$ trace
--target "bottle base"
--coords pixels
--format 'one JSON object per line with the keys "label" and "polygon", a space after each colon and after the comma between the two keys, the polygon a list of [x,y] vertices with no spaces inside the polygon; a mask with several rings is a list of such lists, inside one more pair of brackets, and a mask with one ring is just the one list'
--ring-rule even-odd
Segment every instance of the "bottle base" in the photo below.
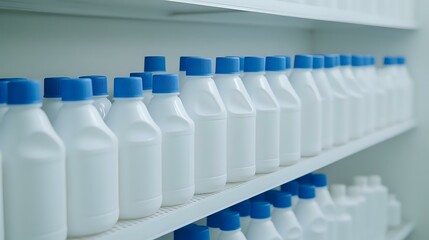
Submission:
{"label": "bottle base", "polygon": [[152,215],[158,211],[161,206],[162,200],[162,196],[157,196],[159,197],[151,198],[153,199],[144,200],[132,203],[126,203],[127,207],[120,207],[119,214],[120,212],[119,219],[122,220],[128,220],[141,218],[146,217]]}
{"label": "bottle base", "polygon": [[301,153],[301,156],[304,157],[313,157],[319,155],[321,153],[321,149],[315,149],[313,150],[308,150],[304,151],[304,149]]}
{"label": "bottle base", "polygon": [[300,159],[301,157],[301,153],[299,152],[295,152],[297,153],[282,154],[280,157],[280,166],[288,166],[296,164]]}
{"label": "bottle base", "polygon": [[68,229],[68,237],[79,237],[97,234],[108,230],[112,228],[116,223],[119,217],[119,208],[117,210],[101,215],[85,219],[74,220],[79,224],[75,226],[69,224]]}
{"label": "bottle base", "polygon": [[278,170],[279,166],[279,158],[272,158],[274,159],[270,159],[256,160],[256,173],[259,174],[270,173],[275,171]]}
{"label": "bottle base", "polygon": [[193,196],[195,192],[195,188],[196,187],[193,186],[189,187],[176,190],[169,191],[167,192],[163,191],[162,202],[162,207],[165,207],[178,205],[183,204],[189,201]]}
{"label": "bottle base", "polygon": [[227,170],[227,182],[230,183],[242,182],[247,181],[251,179],[254,177],[256,170],[254,164],[253,166],[240,168],[231,168]]}
{"label": "bottle base", "polygon": [[195,194],[203,194],[217,192],[223,190],[226,184],[226,180],[227,178],[226,174],[219,176],[206,178],[204,179],[195,179]]}

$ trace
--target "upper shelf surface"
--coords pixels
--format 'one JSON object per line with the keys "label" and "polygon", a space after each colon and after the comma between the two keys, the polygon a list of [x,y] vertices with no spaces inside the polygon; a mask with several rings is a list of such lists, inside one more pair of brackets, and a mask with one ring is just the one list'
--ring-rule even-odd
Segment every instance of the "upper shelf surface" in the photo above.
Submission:
{"label": "upper shelf surface", "polygon": [[415,20],[403,20],[392,18],[386,18],[343,10],[292,3],[280,0],[166,0],[68,0],[0,0],[0,9],[7,10],[24,11],[71,15],[144,19],[173,21],[213,23],[283,27],[307,28],[311,29],[361,26],[383,27],[397,29],[417,29],[417,24]]}

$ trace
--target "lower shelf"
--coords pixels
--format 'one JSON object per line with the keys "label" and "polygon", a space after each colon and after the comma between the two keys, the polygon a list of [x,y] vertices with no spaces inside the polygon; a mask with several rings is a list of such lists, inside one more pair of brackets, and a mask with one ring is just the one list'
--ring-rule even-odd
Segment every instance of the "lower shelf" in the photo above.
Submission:
{"label": "lower shelf", "polygon": [[155,215],[141,219],[126,221],[120,221],[109,231],[96,235],[83,238],[74,238],[82,240],[143,240],[155,239],[179,228],[239,202],[254,196],[311,172],[315,171],[360,151],[401,134],[415,127],[416,125],[415,121],[411,120],[375,132],[364,137],[350,142],[344,145],[327,150],[315,157],[305,158],[301,159],[299,163],[288,167],[281,167],[278,171],[268,174],[258,174],[251,180],[243,183],[227,184],[223,191],[215,193],[199,195],[194,196],[188,203],[172,207],[161,208]]}
{"label": "lower shelf", "polygon": [[386,239],[384,240],[403,240],[407,239],[414,229],[414,224],[409,222],[407,222],[396,228],[391,229],[387,232]]}

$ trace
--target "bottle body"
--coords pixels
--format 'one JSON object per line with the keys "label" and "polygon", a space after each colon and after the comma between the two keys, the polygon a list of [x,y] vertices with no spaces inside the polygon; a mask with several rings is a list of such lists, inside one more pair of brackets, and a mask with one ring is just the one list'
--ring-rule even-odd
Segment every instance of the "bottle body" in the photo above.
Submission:
{"label": "bottle body", "polygon": [[58,113],[54,125],[55,129],[64,142],[67,149],[66,162],[67,182],[68,236],[83,236],[98,233],[110,229],[117,221],[119,214],[118,177],[118,140],[112,131],[107,127],[97,111],[90,101],[78,101],[76,102],[63,102],[63,106]]}
{"label": "bottle body", "polygon": [[402,221],[402,207],[401,203],[397,200],[395,196],[391,195],[389,198],[388,211],[388,227],[391,228],[399,227]]}
{"label": "bottle body", "polygon": [[255,152],[256,134],[255,130],[256,126],[256,112],[250,97],[238,75],[227,74],[223,75],[216,75],[214,80],[226,109],[227,113],[227,182],[237,182],[249,180],[255,173]]}
{"label": "bottle body", "polygon": [[367,134],[372,132],[375,128],[375,118],[374,114],[376,110],[376,96],[374,90],[365,82],[368,77],[365,72],[364,67],[356,66],[352,68],[352,70],[357,80],[356,82],[360,85],[361,89],[365,92],[366,105],[365,114],[365,120],[366,124],[364,126],[364,134]]}
{"label": "bottle body", "polygon": [[295,69],[290,76],[291,84],[300,98],[301,102],[301,156],[308,157],[314,156],[320,153],[322,148],[322,107],[320,94],[314,82],[314,80],[310,71],[305,69]]}
{"label": "bottle body", "polygon": [[333,139],[334,145],[341,145],[347,143],[349,139],[350,108],[350,103],[348,93],[343,81],[338,73],[339,73],[338,69],[334,68],[326,68],[325,71],[330,84],[333,90],[334,94],[334,99],[333,106],[334,112],[333,123],[335,127],[333,134]]}
{"label": "bottle body", "polygon": [[313,75],[314,81],[319,91],[321,97],[322,115],[322,149],[328,149],[333,147],[333,133],[334,129],[333,118],[333,104],[334,94],[326,75],[322,69],[316,70],[315,68],[312,73]]}
{"label": "bottle body", "polygon": [[280,137],[279,133],[280,125],[280,110],[279,105],[263,73],[245,73],[243,77],[243,82],[256,110],[256,157],[255,161],[256,165],[256,173],[268,173],[277,170],[279,166],[279,143]]}
{"label": "bottle body", "polygon": [[295,164],[301,158],[301,148],[300,144],[301,140],[301,101],[290,83],[284,72],[267,72],[266,77],[271,88],[279,104],[280,108],[280,152],[279,154],[281,167]]}
{"label": "bottle body", "polygon": [[143,103],[147,106],[148,106],[150,102],[153,97],[153,95],[152,90],[143,90]]}
{"label": "bottle body", "polygon": [[195,192],[198,194],[214,192],[222,190],[226,183],[226,161],[227,155],[226,151],[227,131],[227,116],[225,108],[215,84],[211,77],[201,77],[187,76],[187,81],[182,90],[180,97],[187,112],[190,118],[194,121],[195,127]]}
{"label": "bottle body", "polygon": [[148,109],[153,119],[161,130],[162,136],[162,206],[171,206],[186,203],[193,195],[195,190],[194,181],[194,124],[192,120],[187,114],[183,106],[181,101],[176,94],[155,94],[149,105]]}
{"label": "bottle body", "polygon": [[119,146],[119,201],[120,219],[133,219],[145,217],[154,213],[160,208],[162,200],[161,151],[161,131],[152,119],[147,110],[145,105],[141,102],[141,98],[128,100],[122,99],[116,99],[106,117],[106,123],[118,138]]}
{"label": "bottle body", "polygon": [[44,112],[37,106],[13,106],[7,113],[0,128],[0,144],[3,156],[3,187],[5,226],[5,239],[39,239],[48,240],[65,239],[67,235],[66,210],[66,192],[65,151],[64,144],[55,132]]}
{"label": "bottle body", "polygon": [[302,240],[302,230],[300,225],[294,213],[291,208],[287,208],[283,209],[279,208],[274,208],[273,213],[272,220],[277,230],[284,240]]}
{"label": "bottle body", "polygon": [[111,104],[110,100],[107,99],[107,96],[94,96],[94,99],[93,104],[96,109],[99,113],[103,120],[106,117],[110,109],[112,104]]}
{"label": "bottle body", "polygon": [[328,227],[328,223],[323,214],[317,203],[316,203],[314,199],[300,199],[294,211],[303,231],[303,240],[324,240],[333,239],[329,237]]}
{"label": "bottle body", "polygon": [[269,240],[282,240],[282,238],[276,229],[270,218],[264,219],[254,219],[252,218],[249,223],[247,230],[245,234],[247,240],[262,240],[260,239]]}
{"label": "bottle body", "polygon": [[219,235],[218,240],[247,240],[246,238],[240,229],[232,231],[221,231],[221,233]]}
{"label": "bottle body", "polygon": [[56,116],[58,112],[62,106],[62,103],[60,98],[44,98],[43,100],[42,109],[46,114],[51,123],[54,122]]}

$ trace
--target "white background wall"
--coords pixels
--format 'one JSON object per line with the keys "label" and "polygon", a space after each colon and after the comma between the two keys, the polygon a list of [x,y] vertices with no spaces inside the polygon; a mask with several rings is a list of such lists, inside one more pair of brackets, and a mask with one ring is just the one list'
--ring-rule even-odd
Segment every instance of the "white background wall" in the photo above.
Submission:
{"label": "white background wall", "polygon": [[[143,56],[148,55],[159,54],[168,56],[168,71],[175,72],[178,68],[178,59],[180,55],[196,55],[210,57],[226,55],[255,55],[290,54],[310,52],[342,52],[375,53],[380,57],[385,54],[399,53],[408,55],[411,70],[415,78],[417,87],[417,111],[419,123],[419,129],[364,151],[326,169],[333,182],[346,181],[356,174],[380,173],[391,190],[396,193],[404,204],[406,216],[418,223],[418,227],[412,239],[417,240],[429,239],[429,196],[427,184],[429,180],[428,170],[429,162],[427,146],[429,141],[429,114],[427,109],[429,82],[426,78],[429,35],[429,15],[421,14],[421,29],[417,32],[382,29],[325,30],[312,32],[308,30],[202,24],[194,24],[99,18],[88,18],[65,16],[0,12],[0,77],[25,77],[35,79],[42,79],[47,76],[75,76],[91,74],[105,74],[111,79],[115,76],[125,76],[132,71],[141,71],[143,67]],[[420,0],[418,5],[421,12],[429,8],[429,1]]]}

